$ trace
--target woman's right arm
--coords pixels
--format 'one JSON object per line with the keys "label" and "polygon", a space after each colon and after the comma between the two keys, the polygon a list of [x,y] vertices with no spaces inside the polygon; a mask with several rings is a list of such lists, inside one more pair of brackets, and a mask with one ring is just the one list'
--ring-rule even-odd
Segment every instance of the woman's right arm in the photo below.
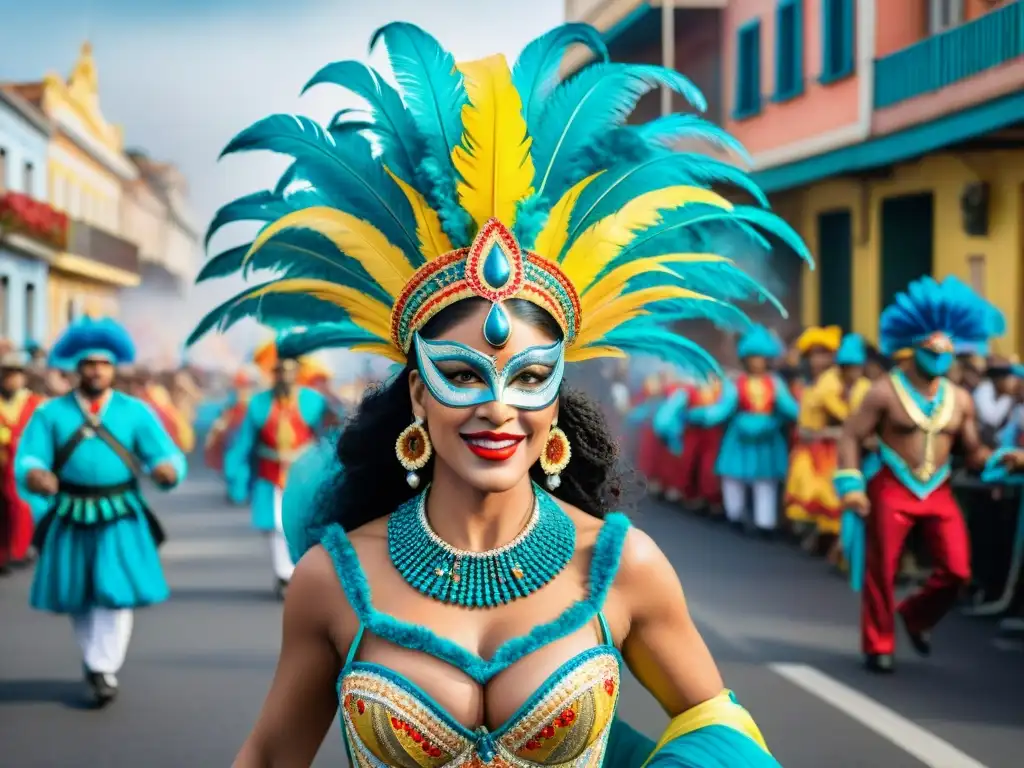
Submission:
{"label": "woman's right arm", "polygon": [[337,601],[323,598],[340,589],[327,553],[319,546],[307,553],[297,565],[288,589],[284,608],[282,648],[275,676],[257,722],[234,762],[233,768],[309,768],[337,712],[336,680],[341,668],[341,661],[332,638],[329,617]]}

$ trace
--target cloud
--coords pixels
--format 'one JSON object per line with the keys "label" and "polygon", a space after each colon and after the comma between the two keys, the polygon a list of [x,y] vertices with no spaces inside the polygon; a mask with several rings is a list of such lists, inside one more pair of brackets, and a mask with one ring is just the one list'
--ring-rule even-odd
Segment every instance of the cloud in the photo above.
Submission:
{"label": "cloud", "polygon": [[[247,155],[215,162],[220,150],[234,134],[261,117],[274,112],[297,112],[325,121],[339,108],[359,105],[337,89],[322,85],[300,99],[300,88],[317,69],[329,61],[349,58],[366,59],[370,35],[381,25],[399,18],[424,26],[462,61],[503,51],[512,61],[527,41],[562,21],[563,5],[557,0],[431,0],[380,0],[371,3],[346,0],[178,0],[157,3],[119,0],[37,0],[6,12],[0,34],[0,79],[37,79],[48,69],[67,73],[85,36],[92,40],[98,69],[102,108],[108,119],[123,126],[127,144],[178,164],[189,179],[193,206],[200,221],[207,222],[219,205],[242,194],[271,186],[285,163],[278,157]],[[176,309],[182,337],[203,312],[239,289],[236,280],[196,287],[185,308]],[[239,242],[239,231],[228,228],[212,243],[213,251]],[[237,348],[252,346],[254,336],[252,329],[238,335]],[[369,59],[374,66],[388,70],[380,50]]]}

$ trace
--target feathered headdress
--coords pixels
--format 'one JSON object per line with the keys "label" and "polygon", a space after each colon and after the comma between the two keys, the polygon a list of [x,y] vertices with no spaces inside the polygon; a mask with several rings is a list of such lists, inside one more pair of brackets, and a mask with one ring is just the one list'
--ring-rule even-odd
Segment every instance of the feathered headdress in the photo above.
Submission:
{"label": "feathered headdress", "polygon": [[740,359],[751,357],[763,357],[771,359],[781,356],[784,350],[782,345],[777,336],[764,326],[756,325],[741,337],[737,346],[737,354]]}
{"label": "feathered headdress", "polygon": [[940,283],[929,277],[924,277],[909,284],[905,292],[898,293],[893,302],[882,312],[880,320],[880,346],[883,354],[892,355],[918,345],[940,341],[951,353],[958,344],[984,345],[1001,325],[1005,332],[1005,321],[1001,320],[1002,315],[989,303],[978,296],[971,288],[955,277],[947,277]]}
{"label": "feathered headdress", "polygon": [[74,370],[83,359],[94,358],[103,359],[120,366],[134,363],[136,354],[135,346],[126,329],[112,318],[101,318],[95,319],[84,317],[71,324],[52,347],[50,354],[50,366],[60,369]]}
{"label": "feathered headdress", "polygon": [[[245,220],[266,222],[254,240],[210,258],[198,280],[258,269],[277,270],[277,277],[243,292],[206,315],[190,337],[191,344],[213,328],[225,329],[247,315],[279,330],[301,325],[317,333],[307,343],[372,352],[405,364],[415,333],[447,305],[474,296],[491,301],[484,337],[496,347],[506,342],[511,324],[502,303],[515,298],[532,302],[550,313],[563,329],[567,362],[633,353],[654,355],[689,369],[716,370],[715,362],[697,345],[664,329],[675,320],[703,317],[740,330],[749,324],[734,302],[751,298],[779,303],[730,259],[716,252],[715,243],[725,233],[741,233],[753,247],[769,247],[758,229],[766,230],[810,261],[805,245],[790,227],[762,207],[734,205],[711,189],[713,183],[734,184],[765,206],[766,198],[746,174],[725,162],[670,148],[686,137],[741,151],[727,134],[694,115],[670,115],[639,126],[623,125],[642,95],[667,87],[703,111],[705,99],[687,79],[666,67],[610,63],[598,31],[583,23],[562,26],[529,43],[511,70],[502,55],[460,64],[429,34],[407,23],[392,23],[375,32],[371,43],[384,42],[401,94],[372,69],[356,61],[339,61],[322,68],[305,87],[331,83],[355,93],[368,104],[369,119],[353,110],[340,111],[325,129],[307,117],[275,114],[250,126],[231,141],[223,154],[264,149],[284,154],[294,161],[274,187],[225,204],[212,221],[206,240],[227,223]],[[575,43],[590,47],[598,60],[564,81],[557,75],[567,49]]]}

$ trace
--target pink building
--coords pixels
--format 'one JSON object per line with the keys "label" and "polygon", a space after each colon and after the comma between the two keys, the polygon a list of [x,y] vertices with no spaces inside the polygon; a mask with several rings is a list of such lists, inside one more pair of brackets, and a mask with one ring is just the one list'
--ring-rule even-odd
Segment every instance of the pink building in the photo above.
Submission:
{"label": "pink building", "polygon": [[[693,78],[709,97],[710,115],[743,142],[754,158],[754,176],[771,196],[774,205],[804,236],[818,260],[818,270],[799,276],[800,291],[786,301],[806,323],[836,323],[874,338],[880,309],[910,280],[923,274],[959,274],[1004,309],[1010,330],[999,351],[1017,352],[1024,335],[1024,87],[1024,0],[659,0],[568,0],[569,19],[589,21],[605,32],[615,58],[669,63]],[[777,252],[776,263],[784,275],[791,260]],[[654,96],[643,108],[656,111],[663,106]]]}

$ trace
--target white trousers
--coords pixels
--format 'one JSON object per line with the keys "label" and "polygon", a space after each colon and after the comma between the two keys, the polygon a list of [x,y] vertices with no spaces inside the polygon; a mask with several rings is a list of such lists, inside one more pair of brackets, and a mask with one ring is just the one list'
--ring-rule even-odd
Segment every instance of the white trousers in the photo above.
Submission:
{"label": "white trousers", "polygon": [[292,560],[283,530],[282,515],[282,500],[283,494],[281,489],[274,489],[274,516],[275,528],[269,535],[272,567],[276,577],[288,583],[292,576],[295,566]]}
{"label": "white trousers", "polygon": [[115,674],[123,667],[133,627],[133,611],[129,609],[111,609],[98,607],[90,609],[87,613],[73,615],[72,620],[75,636],[81,651],[85,666],[92,672]]}
{"label": "white trousers", "polygon": [[756,527],[763,530],[775,530],[777,523],[778,488],[780,484],[776,481],[757,481],[749,485],[737,479],[722,477],[723,505],[729,522],[742,522],[746,512],[748,486],[751,490],[753,498],[753,520]]}

